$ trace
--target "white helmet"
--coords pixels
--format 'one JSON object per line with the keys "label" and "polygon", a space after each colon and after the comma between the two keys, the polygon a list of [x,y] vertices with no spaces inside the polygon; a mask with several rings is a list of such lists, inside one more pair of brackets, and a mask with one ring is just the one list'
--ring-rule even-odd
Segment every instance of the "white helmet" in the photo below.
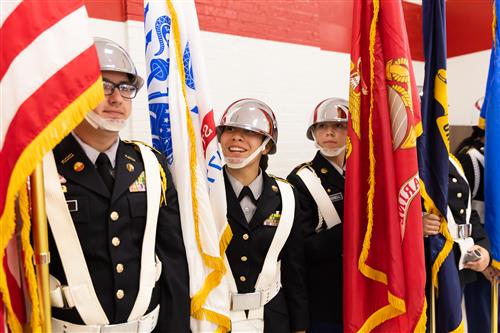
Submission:
{"label": "white helmet", "polygon": [[144,81],[137,73],[136,67],[128,53],[118,44],[108,39],[100,37],[95,37],[94,40],[99,60],[101,71],[112,71],[124,73],[129,75],[131,79],[131,83],[135,85],[138,91],[143,85]]}
{"label": "white helmet", "polygon": [[232,103],[226,110],[222,116],[218,126],[217,127],[217,134],[219,142],[224,128],[228,126],[240,128],[252,131],[260,134],[272,141],[273,145],[268,154],[274,154],[276,151],[276,147],[278,135],[277,123],[276,118],[271,108],[266,104],[259,100],[251,98],[244,98]]}
{"label": "white helmet", "polygon": [[348,116],[349,110],[348,103],[346,100],[339,98],[328,98],[319,103],[316,107],[311,115],[308,128],[306,134],[307,138],[314,141],[313,133],[312,133],[314,125],[321,123],[328,122],[339,122],[344,123],[348,122]]}

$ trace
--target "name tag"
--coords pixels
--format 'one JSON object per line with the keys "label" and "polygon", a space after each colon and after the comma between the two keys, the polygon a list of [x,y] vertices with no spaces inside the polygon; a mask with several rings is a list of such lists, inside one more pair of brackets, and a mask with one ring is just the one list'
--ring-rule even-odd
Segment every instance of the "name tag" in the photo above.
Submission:
{"label": "name tag", "polygon": [[336,193],[329,195],[329,197],[332,202],[336,202],[344,200],[343,199],[343,194],[341,192],[337,192],[339,193]]}
{"label": "name tag", "polygon": [[71,212],[77,212],[78,210],[78,201],[76,200],[68,200],[66,201],[68,208],[68,210]]}

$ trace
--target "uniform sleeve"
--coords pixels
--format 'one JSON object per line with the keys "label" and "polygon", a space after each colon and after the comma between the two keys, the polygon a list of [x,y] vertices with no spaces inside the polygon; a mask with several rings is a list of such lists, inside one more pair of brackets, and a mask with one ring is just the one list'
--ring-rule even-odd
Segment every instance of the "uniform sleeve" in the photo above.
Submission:
{"label": "uniform sleeve", "polygon": [[157,233],[157,237],[156,252],[162,263],[162,271],[160,279],[160,290],[161,294],[160,307],[160,313],[156,332],[190,332],[190,311],[189,278],[188,268],[185,248],[182,235],[178,202],[177,193],[174,187],[172,177],[166,166],[166,161],[161,155],[159,159],[165,171],[167,179],[166,206],[165,205],[160,208]]}
{"label": "uniform sleeve", "polygon": [[293,172],[288,177],[289,182],[293,184],[297,190],[299,202],[299,213],[301,216],[302,231],[304,235],[304,240],[305,254],[309,262],[319,262],[334,258],[339,258],[342,254],[342,238],[343,228],[341,223],[329,229],[325,229],[317,233],[315,229],[318,223],[318,207],[302,180]]}
{"label": "uniform sleeve", "polygon": [[294,223],[289,237],[285,244],[284,253],[282,264],[282,281],[284,281],[284,290],[287,302],[291,328],[292,331],[307,330],[309,318],[307,292],[305,278],[305,264],[303,236],[301,230],[301,225],[297,194],[294,189],[294,195],[296,199],[296,204]]}
{"label": "uniform sleeve", "polygon": [[471,225],[472,223],[472,237],[474,241],[475,244],[480,246],[484,248],[489,252],[490,252],[490,244],[489,239],[483,226],[480,222],[480,218],[476,210],[472,210],[470,220]]}

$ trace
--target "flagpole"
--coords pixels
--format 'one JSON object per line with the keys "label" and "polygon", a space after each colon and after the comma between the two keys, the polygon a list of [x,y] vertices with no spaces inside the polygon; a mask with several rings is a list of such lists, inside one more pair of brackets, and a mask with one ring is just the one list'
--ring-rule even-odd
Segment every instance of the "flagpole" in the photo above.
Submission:
{"label": "flagpole", "polygon": [[30,193],[33,210],[33,235],[35,251],[35,259],[37,280],[41,311],[43,332],[48,333],[52,332],[51,325],[51,306],[50,297],[49,274],[50,253],[48,246],[48,231],[45,204],[42,163],[39,163],[30,177],[31,193]]}
{"label": "flagpole", "polygon": [[498,282],[497,277],[494,277],[492,282],[491,283],[491,333],[498,333]]}
{"label": "flagpole", "polygon": [[430,305],[431,309],[430,310],[430,317],[431,315],[430,322],[430,333],[436,333],[436,314],[435,307],[436,309],[435,298],[435,289],[434,284],[435,283],[431,282],[431,286]]}

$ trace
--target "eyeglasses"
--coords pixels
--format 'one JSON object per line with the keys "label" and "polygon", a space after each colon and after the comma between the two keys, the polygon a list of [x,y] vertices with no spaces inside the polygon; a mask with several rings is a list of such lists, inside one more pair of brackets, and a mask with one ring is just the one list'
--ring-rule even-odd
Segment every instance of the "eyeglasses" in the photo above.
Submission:
{"label": "eyeglasses", "polygon": [[138,90],[136,86],[130,84],[124,83],[115,84],[115,83],[109,81],[103,80],[104,95],[108,96],[112,95],[117,88],[120,94],[123,98],[132,99],[137,95]]}

